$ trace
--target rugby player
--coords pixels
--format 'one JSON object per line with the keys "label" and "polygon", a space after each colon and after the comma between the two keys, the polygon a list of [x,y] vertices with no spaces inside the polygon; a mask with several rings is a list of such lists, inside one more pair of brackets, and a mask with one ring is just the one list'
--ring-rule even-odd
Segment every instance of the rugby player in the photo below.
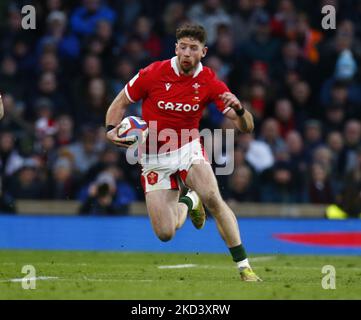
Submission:
{"label": "rugby player", "polygon": [[[226,84],[218,79],[211,69],[202,65],[201,60],[207,53],[205,29],[199,25],[186,24],[176,30],[175,56],[168,60],[154,62],[140,71],[134,77],[117,96],[111,104],[106,115],[107,138],[116,145],[127,148],[125,141],[118,137],[117,131],[127,107],[132,103],[142,99],[142,117],[147,123],[156,122],[157,134],[170,128],[178,134],[176,146],[168,152],[161,153],[161,146],[166,143],[158,138],[155,154],[150,151],[150,144],[142,156],[142,168],[141,181],[144,189],[147,208],[153,229],[161,241],[169,241],[183,224],[188,213],[196,229],[203,228],[206,217],[203,203],[215,219],[218,230],[239,269],[241,279],[245,281],[262,281],[252,269],[241,241],[237,220],[233,212],[221,197],[216,178],[199,137],[193,136],[184,142],[181,136],[181,129],[198,130],[203,111],[209,102],[214,102],[219,110],[243,133],[251,133],[254,128],[253,116],[241,104],[238,98],[232,94]],[[189,190],[185,195],[181,196],[179,178]],[[156,161],[146,161],[145,159],[156,159]],[[151,132],[147,138],[150,140]]]}

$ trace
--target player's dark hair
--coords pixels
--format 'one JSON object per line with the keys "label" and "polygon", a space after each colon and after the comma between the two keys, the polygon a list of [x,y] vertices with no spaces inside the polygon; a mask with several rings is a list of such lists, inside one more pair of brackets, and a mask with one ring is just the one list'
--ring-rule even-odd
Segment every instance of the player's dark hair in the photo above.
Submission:
{"label": "player's dark hair", "polygon": [[180,26],[176,31],[176,36],[177,40],[187,37],[195,39],[199,41],[203,44],[205,44],[207,39],[206,31],[203,26],[195,24],[187,24]]}
{"label": "player's dark hair", "polygon": [[108,184],[107,183],[103,183],[97,186],[97,196],[99,197],[103,197],[108,195],[110,191],[110,188]]}

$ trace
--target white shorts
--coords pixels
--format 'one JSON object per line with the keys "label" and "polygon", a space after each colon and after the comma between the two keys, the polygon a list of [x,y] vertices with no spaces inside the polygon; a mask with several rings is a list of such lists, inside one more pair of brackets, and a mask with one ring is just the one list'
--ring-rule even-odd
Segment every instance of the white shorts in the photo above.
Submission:
{"label": "white shorts", "polygon": [[188,172],[192,164],[202,161],[208,161],[208,158],[201,143],[200,143],[199,139],[196,139],[176,150],[160,154],[142,154],[140,162],[142,166],[141,183],[145,193],[151,191],[167,189],[179,189],[180,187],[178,178],[185,182]]}

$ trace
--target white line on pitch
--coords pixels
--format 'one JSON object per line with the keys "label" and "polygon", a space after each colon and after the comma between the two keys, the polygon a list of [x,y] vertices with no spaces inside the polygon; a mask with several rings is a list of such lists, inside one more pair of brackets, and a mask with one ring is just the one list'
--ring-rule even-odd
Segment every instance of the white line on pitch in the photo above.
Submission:
{"label": "white line on pitch", "polygon": [[42,280],[53,280],[58,279],[58,277],[46,276],[41,276],[37,277],[32,277],[24,279],[25,278],[17,278],[5,280],[0,280],[0,282],[21,282],[25,280],[27,281]]}
{"label": "white line on pitch", "polygon": [[177,265],[168,265],[158,266],[159,269],[171,269],[186,268],[190,268],[198,266],[195,264],[179,264]]}
{"label": "white line on pitch", "polygon": [[[110,279],[92,278],[84,278],[82,279],[77,279],[74,281],[82,281],[99,282],[125,282],[123,281],[130,282],[152,282],[155,280],[149,279]],[[70,279],[62,279],[65,280],[65,281]]]}
{"label": "white line on pitch", "polygon": [[275,256],[260,256],[258,257],[250,258],[248,259],[252,262],[259,262],[272,260],[276,258]]}

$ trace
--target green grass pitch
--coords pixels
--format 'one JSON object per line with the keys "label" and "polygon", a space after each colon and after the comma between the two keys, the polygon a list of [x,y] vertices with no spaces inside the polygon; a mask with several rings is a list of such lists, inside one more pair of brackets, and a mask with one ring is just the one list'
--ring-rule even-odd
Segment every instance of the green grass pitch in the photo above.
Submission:
{"label": "green grass pitch", "polygon": [[[178,254],[95,252],[67,251],[0,251],[0,299],[124,299],[128,300],[185,299],[229,299],[233,300],[248,299],[361,299],[361,257],[353,256],[295,256],[285,255],[263,256],[250,256],[253,267],[265,282],[259,283],[245,283],[240,281],[237,270],[227,254]],[[36,290],[23,290],[21,279],[25,275],[20,272],[24,265],[33,265],[36,270],[36,277],[49,277],[36,280]],[[323,265],[333,265],[336,270],[336,289],[323,289],[321,285],[322,277],[326,275],[321,272]]]}

